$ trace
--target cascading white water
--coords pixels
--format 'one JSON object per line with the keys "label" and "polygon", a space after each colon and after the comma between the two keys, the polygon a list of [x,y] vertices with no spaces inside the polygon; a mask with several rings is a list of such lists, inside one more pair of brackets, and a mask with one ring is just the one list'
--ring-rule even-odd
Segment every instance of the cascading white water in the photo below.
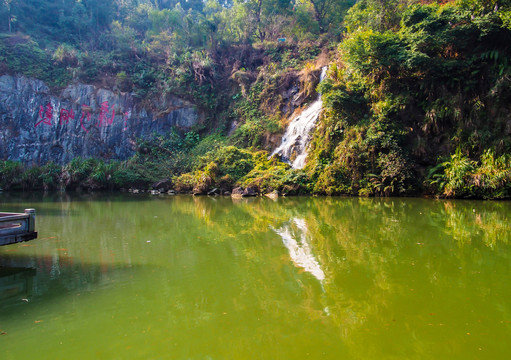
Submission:
{"label": "cascading white water", "polygon": [[[298,115],[291,120],[283,136],[281,145],[273,151],[272,155],[279,154],[283,161],[290,163],[293,168],[298,169],[302,169],[305,165],[305,160],[307,156],[307,147],[310,141],[310,135],[321,112],[322,108],[322,101],[321,96],[319,93],[317,99]],[[320,76],[320,83],[326,75],[327,66],[324,66]],[[291,161],[293,153],[297,155],[291,163]]]}

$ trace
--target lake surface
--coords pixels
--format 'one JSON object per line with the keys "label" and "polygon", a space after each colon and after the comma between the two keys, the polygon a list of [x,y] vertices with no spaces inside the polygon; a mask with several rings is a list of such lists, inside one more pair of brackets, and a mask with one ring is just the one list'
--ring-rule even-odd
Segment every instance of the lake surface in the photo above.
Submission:
{"label": "lake surface", "polygon": [[290,198],[274,200],[265,198],[241,199],[176,196],[150,196],[145,194],[77,195],[58,194],[29,196],[1,194],[1,210],[23,212],[24,208],[36,207],[38,239],[27,243],[0,247],[0,345],[0,359],[414,359],[508,359],[511,355],[511,202],[444,201],[421,199]]}

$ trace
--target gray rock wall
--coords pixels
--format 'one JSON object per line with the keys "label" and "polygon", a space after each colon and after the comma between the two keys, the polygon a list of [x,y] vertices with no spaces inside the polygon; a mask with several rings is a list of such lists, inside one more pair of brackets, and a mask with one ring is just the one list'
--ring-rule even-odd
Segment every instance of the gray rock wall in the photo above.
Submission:
{"label": "gray rock wall", "polygon": [[200,121],[200,116],[193,104],[172,96],[163,97],[152,99],[151,104],[145,106],[130,94],[114,92],[89,85],[79,84],[70,85],[58,94],[52,94],[47,86],[41,81],[20,76],[11,76],[5,75],[0,77],[0,159],[19,160],[28,164],[43,164],[51,160],[60,164],[68,162],[75,157],[98,157],[108,159],[126,159],[134,153],[135,139],[168,132],[174,127],[189,129]]}

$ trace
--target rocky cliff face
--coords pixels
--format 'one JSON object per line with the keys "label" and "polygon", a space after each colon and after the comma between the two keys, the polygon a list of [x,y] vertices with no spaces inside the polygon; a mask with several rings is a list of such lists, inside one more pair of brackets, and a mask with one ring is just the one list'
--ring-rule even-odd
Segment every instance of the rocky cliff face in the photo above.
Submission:
{"label": "rocky cliff face", "polygon": [[166,133],[174,127],[189,129],[200,121],[200,116],[193,104],[172,96],[161,97],[153,100],[150,105],[144,105],[130,94],[114,92],[89,85],[79,84],[70,85],[58,94],[52,94],[47,86],[41,81],[20,76],[11,76],[5,75],[0,77],[0,159],[18,160],[30,164],[43,164],[51,160],[60,164],[66,163],[75,157],[98,157],[108,159],[125,159],[133,154],[135,142],[137,138],[150,136],[155,133]]}

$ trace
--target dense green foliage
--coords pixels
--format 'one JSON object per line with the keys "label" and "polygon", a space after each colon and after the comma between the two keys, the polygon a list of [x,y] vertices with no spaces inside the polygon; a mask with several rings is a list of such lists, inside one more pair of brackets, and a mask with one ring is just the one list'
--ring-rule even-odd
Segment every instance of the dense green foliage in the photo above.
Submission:
{"label": "dense green foliage", "polygon": [[[140,140],[135,156],[121,163],[79,158],[62,168],[50,163],[34,169],[8,161],[1,163],[2,188],[94,188],[145,187],[159,179],[173,177],[177,190],[204,193],[213,188],[230,191],[234,186],[253,187],[262,193],[277,190],[286,193],[346,194],[369,196],[404,195],[426,193],[449,197],[510,198],[511,113],[511,1],[462,0],[444,3],[396,0],[362,0],[355,3],[350,0],[249,1],[119,0],[3,0],[0,11],[0,73],[21,73],[47,81],[52,87],[61,87],[72,81],[94,83],[120,91],[130,91],[142,99],[169,92],[193,101],[208,117],[204,126],[186,134],[173,133]],[[268,159],[268,152],[276,143],[272,136],[282,132],[287,89],[300,83],[299,99],[303,104],[315,93],[320,66],[330,62],[327,79],[318,86],[324,101],[324,111],[315,132],[305,170],[296,171],[277,159]]]}
{"label": "dense green foliage", "polygon": [[302,42],[307,46],[321,34],[328,32],[329,36],[339,36],[342,16],[353,0],[302,0],[297,2],[266,0],[234,1],[138,0],[3,0],[0,4],[0,32],[5,32],[0,39],[0,72],[16,72],[46,80],[53,86],[62,86],[73,80],[113,87],[122,91],[133,91],[142,98],[163,92],[171,92],[188,97],[202,107],[220,112],[235,92],[229,93],[230,75],[239,70],[256,74],[266,56],[275,61],[275,55],[283,55],[281,64],[299,66],[303,53],[297,58],[292,52],[280,51],[276,46],[278,37],[287,39],[281,47],[294,49]]}
{"label": "dense green foliage", "polygon": [[333,194],[340,193],[374,195],[407,194],[422,191],[438,192],[446,196],[509,197],[509,165],[508,156],[511,152],[511,125],[509,121],[511,73],[510,50],[511,32],[501,13],[509,14],[509,3],[500,3],[501,11],[493,7],[480,8],[480,2],[462,2],[454,4],[410,4],[390,2],[382,12],[381,3],[369,0],[360,2],[350,10],[346,19],[346,25],[349,30],[347,37],[339,46],[338,59],[330,68],[329,79],[320,85],[326,105],[325,113],[313,144],[313,154],[309,159],[308,169],[315,182],[314,191],[321,193]]}

